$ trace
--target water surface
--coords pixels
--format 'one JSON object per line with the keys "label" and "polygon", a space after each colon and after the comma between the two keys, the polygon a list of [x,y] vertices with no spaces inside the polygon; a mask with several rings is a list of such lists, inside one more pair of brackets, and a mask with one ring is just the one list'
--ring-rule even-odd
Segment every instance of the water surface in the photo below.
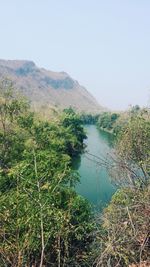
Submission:
{"label": "water surface", "polygon": [[[74,166],[78,171],[80,175],[80,183],[76,187],[77,192],[81,195],[88,199],[93,206],[97,209],[102,209],[110,200],[112,196],[115,191],[115,189],[111,182],[109,175],[107,171],[107,168],[98,163],[104,161],[102,160],[108,158],[108,154],[112,153],[111,152],[112,140],[112,135],[103,131],[98,130],[95,125],[87,125],[85,127],[87,134],[88,138],[85,143],[87,144],[86,151],[87,151],[74,161]],[[97,156],[95,157],[91,155]],[[101,160],[97,159],[100,158]]]}

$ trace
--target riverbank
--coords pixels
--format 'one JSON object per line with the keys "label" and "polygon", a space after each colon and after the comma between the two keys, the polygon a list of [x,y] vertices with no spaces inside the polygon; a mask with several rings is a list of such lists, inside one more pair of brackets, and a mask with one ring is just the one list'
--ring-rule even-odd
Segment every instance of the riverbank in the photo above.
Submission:
{"label": "riverbank", "polygon": [[112,136],[116,136],[116,135],[113,131],[113,129],[109,130],[105,128],[101,127],[97,127],[99,126],[96,127],[101,131],[105,131],[104,132],[114,135]]}

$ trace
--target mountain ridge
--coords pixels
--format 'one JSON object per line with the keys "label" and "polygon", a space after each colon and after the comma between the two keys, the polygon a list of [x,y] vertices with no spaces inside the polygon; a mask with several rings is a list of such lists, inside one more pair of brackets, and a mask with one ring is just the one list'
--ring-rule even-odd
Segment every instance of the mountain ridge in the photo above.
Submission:
{"label": "mountain ridge", "polygon": [[56,72],[42,68],[37,67],[33,61],[25,60],[8,60],[0,59],[0,79],[7,77],[12,81],[16,89],[24,95],[31,103],[34,108],[39,108],[47,106],[56,107],[63,109],[71,106],[76,110],[82,112],[87,112],[94,113],[101,112],[104,108],[100,106],[94,97],[90,94],[86,88],[82,86],[67,73],[63,71],[61,72]]}

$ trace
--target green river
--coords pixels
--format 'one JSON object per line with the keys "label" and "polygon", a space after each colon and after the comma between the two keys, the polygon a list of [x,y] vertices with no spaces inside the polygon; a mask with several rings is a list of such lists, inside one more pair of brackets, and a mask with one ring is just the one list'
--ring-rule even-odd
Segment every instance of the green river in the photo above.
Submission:
{"label": "green river", "polygon": [[99,160],[93,156],[96,156],[102,158],[108,158],[108,154],[110,154],[113,139],[111,134],[98,130],[95,125],[86,125],[85,128],[88,137],[85,142],[87,146],[85,152],[79,157],[74,161],[74,168],[77,169],[80,175],[80,183],[76,187],[76,191],[81,195],[88,199],[93,206],[96,210],[101,210],[110,200],[112,196],[115,191],[115,189],[110,180],[110,178],[106,167],[102,167],[95,162]]}

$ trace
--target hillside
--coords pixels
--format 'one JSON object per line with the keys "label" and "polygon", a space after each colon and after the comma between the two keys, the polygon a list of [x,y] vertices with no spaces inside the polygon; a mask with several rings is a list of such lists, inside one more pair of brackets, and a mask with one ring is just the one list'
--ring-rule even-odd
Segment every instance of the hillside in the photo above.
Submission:
{"label": "hillside", "polygon": [[32,61],[16,60],[0,60],[0,79],[6,77],[12,80],[16,88],[31,101],[31,105],[36,109],[48,106],[54,107],[53,106],[57,107],[61,109],[71,106],[77,110],[82,111],[94,113],[99,112],[103,109],[89,92],[75,80],[70,77],[67,73],[63,72],[53,72],[42,68],[38,68]]}

